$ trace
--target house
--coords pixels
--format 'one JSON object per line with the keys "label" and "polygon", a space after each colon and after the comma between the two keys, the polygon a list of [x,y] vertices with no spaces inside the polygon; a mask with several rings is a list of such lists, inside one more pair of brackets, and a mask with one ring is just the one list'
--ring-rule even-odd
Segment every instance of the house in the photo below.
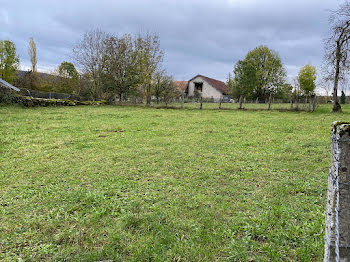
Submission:
{"label": "house", "polygon": [[188,97],[197,97],[201,96],[206,99],[210,99],[216,102],[220,101],[224,96],[228,94],[228,90],[229,91],[227,86],[224,82],[211,78],[201,75],[197,75],[188,81],[187,87],[185,92]]}

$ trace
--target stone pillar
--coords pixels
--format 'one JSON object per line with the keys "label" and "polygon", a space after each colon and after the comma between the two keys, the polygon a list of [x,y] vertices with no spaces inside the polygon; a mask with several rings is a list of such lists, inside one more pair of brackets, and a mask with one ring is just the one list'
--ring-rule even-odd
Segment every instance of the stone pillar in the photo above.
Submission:
{"label": "stone pillar", "polygon": [[332,140],[331,144],[332,160],[328,182],[327,206],[326,213],[325,249],[324,257],[324,261],[350,261],[350,123],[340,122],[334,122],[332,130]]}

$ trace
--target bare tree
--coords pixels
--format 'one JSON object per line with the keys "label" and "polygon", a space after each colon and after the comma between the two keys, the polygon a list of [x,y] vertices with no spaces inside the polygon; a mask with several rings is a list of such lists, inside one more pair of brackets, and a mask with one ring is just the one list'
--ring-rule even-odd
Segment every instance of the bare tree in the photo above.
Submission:
{"label": "bare tree", "polygon": [[330,35],[325,41],[325,50],[326,52],[325,59],[327,63],[328,75],[327,77],[333,81],[333,112],[341,112],[341,107],[338,101],[338,86],[339,82],[345,78],[345,73],[350,70],[350,65],[348,57],[350,53],[350,5],[348,1],[346,1],[335,11],[333,11],[330,17],[330,22],[331,26]]}
{"label": "bare tree", "polygon": [[29,41],[28,53],[30,57],[30,62],[31,60],[32,68],[31,70],[34,74],[37,70],[37,52],[36,45],[33,39],[33,37],[31,37]]}
{"label": "bare tree", "polygon": [[95,29],[84,34],[82,38],[73,49],[73,57],[77,66],[90,81],[90,86],[89,90],[90,96],[94,99],[98,99],[102,97],[103,91],[104,59],[103,61],[106,47],[106,40],[109,36],[108,34],[98,29]]}

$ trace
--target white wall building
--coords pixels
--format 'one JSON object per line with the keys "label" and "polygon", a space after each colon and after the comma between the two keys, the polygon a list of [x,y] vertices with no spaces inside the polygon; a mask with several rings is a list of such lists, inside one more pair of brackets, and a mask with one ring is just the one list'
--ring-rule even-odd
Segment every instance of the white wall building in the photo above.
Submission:
{"label": "white wall building", "polygon": [[195,77],[188,81],[187,90],[186,88],[186,93],[188,97],[194,97],[199,94],[201,93],[202,97],[206,99],[211,99],[215,102],[218,102],[223,96],[228,94],[228,88],[224,82],[204,76],[200,75],[195,76]]}

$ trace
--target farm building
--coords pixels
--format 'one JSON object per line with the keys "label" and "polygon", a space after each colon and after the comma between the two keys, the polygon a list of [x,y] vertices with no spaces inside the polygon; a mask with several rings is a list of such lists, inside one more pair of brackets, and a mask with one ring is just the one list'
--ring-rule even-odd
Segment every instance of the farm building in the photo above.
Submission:
{"label": "farm building", "polygon": [[199,96],[200,93],[204,99],[211,99],[215,102],[217,102],[224,96],[228,94],[228,89],[227,85],[223,82],[215,79],[200,75],[198,75],[193,78],[189,80],[186,88],[185,92],[188,97],[194,97]]}

